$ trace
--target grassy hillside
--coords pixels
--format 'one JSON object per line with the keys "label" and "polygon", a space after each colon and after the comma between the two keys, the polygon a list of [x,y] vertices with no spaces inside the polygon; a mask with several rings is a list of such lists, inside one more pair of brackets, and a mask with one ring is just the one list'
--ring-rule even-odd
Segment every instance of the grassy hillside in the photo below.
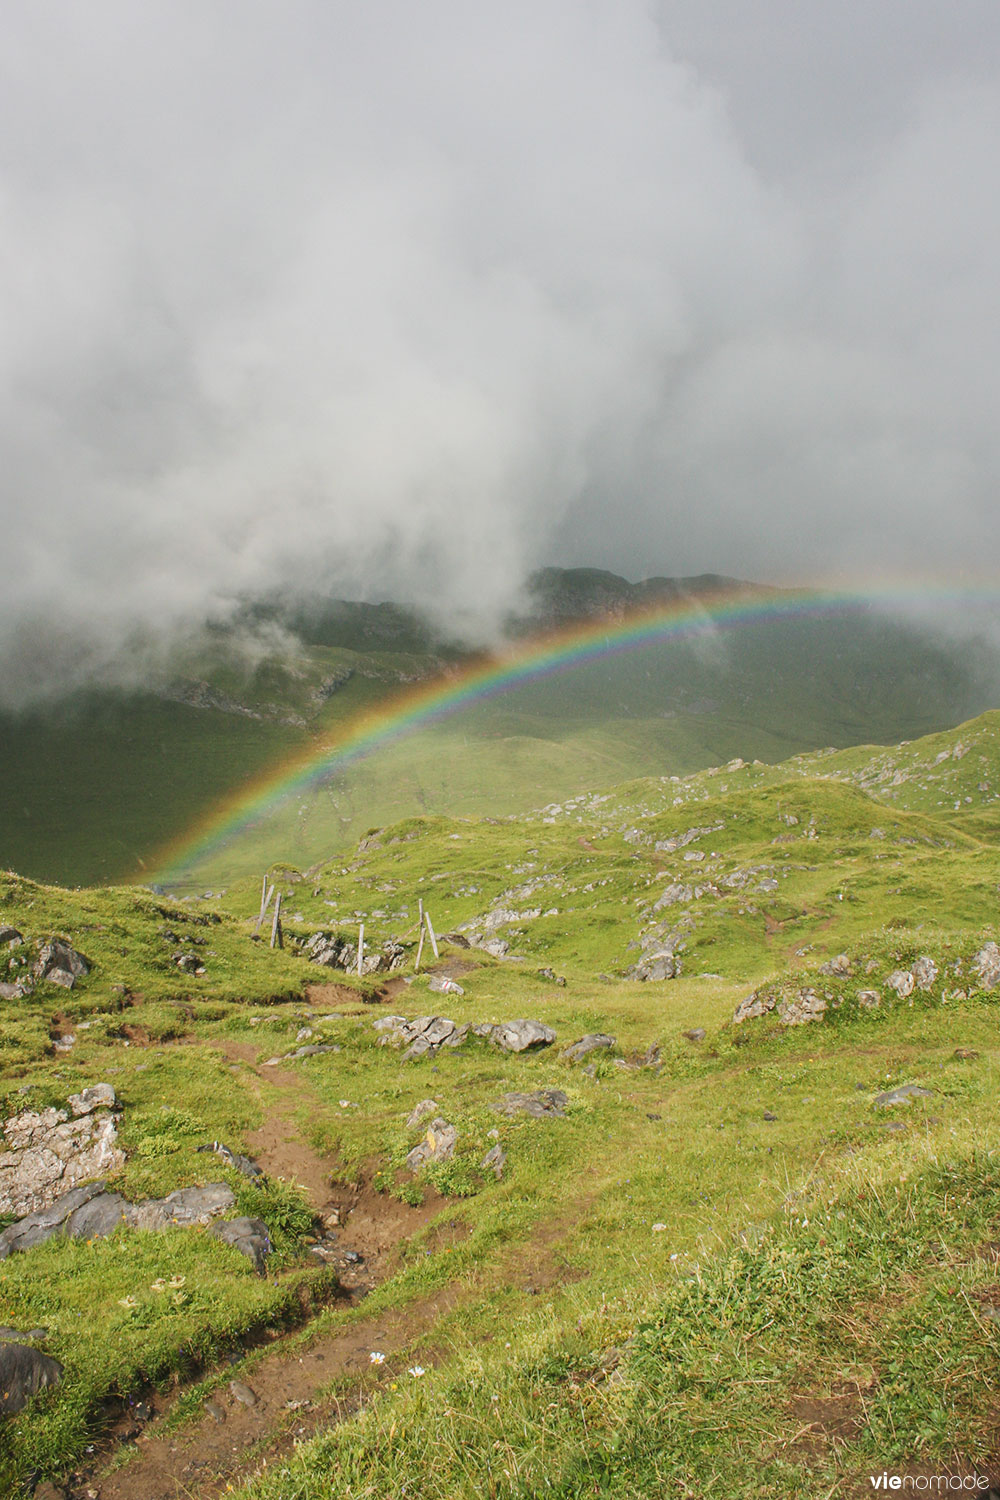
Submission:
{"label": "grassy hillside", "polygon": [[[1000,714],[912,743],[650,777],[502,817],[409,816],[305,876],[288,863],[271,868],[286,918],[284,952],[253,938],[259,884],[236,881],[222,903],[154,897],[138,888],[69,893],[9,875],[0,887],[0,916],[26,939],[0,957],[0,981],[21,977],[46,936],[66,935],[93,964],[71,993],[44,983],[3,1007],[4,1115],[56,1103],[87,1083],[112,1082],[121,1102],[126,1164],[114,1181],[131,1199],[197,1182],[231,1181],[241,1211],[262,1217],[276,1245],[265,1281],[233,1250],[194,1230],[118,1231],[110,1240],[54,1242],[0,1263],[0,1323],[43,1328],[66,1379],[5,1425],[0,1473],[8,1488],[39,1472],[111,1500],[163,1492],[283,1500],[329,1496],[509,1497],[736,1493],[756,1497],[871,1494],[869,1474],[994,1475],[1000,1200],[996,975],[980,955],[999,934],[993,802],[1000,784]],[[476,1038],[407,1063],[372,1025],[390,1014],[479,1023],[530,1017],[556,1030],[554,1046],[514,1055]],[[319,929],[355,937],[363,920],[367,952],[397,940],[403,968],[363,979],[310,964],[297,946]],[[410,1171],[404,1161],[428,1127],[406,1121],[426,1099],[458,1133],[452,1158]],[[539,1118],[495,1110],[505,1094],[555,1089],[566,1095],[562,1112]],[[256,1186],[198,1148],[218,1139],[257,1158],[270,1181]],[[415,973],[418,901],[443,939]],[[669,950],[678,974],[656,982],[626,977],[644,959]],[[599,1031],[616,1040],[575,1063],[562,1055],[570,1042]],[[180,950],[196,953],[203,975],[178,969]],[[483,1159],[497,1145],[506,1158],[498,1178]],[[229,1389],[234,1376],[256,1395],[250,1407]],[[925,1091],[881,1102],[903,1084]],[[804,1006],[822,1019],[791,1025]],[[432,990],[446,972],[459,989]]]}
{"label": "grassy hillside", "polygon": [[[778,763],[798,751],[911,738],[948,727],[1000,702],[1000,660],[992,649],[949,646],[916,629],[860,611],[843,618],[758,621],[727,633],[706,631],[692,642],[653,643],[517,687],[338,771],[245,830],[245,836],[190,867],[182,891],[222,887],[280,857],[307,868],[352,845],[366,828],[415,814],[507,814],[642,775],[685,774],[740,756]],[[299,631],[300,644],[259,659],[232,635],[180,658],[156,697],[88,693],[69,704],[24,716],[0,715],[0,861],[36,878],[74,884],[149,878],[163,851],[294,755],[337,738],[363,710],[386,704],[414,681],[433,680],[462,657],[455,647],[433,641],[414,619],[392,606],[317,604],[288,617],[273,608],[268,622]],[[696,597],[719,580],[653,580],[638,586],[592,570],[550,571],[539,579],[535,612],[511,624],[518,636],[577,619],[609,618],[609,627],[652,598]]]}

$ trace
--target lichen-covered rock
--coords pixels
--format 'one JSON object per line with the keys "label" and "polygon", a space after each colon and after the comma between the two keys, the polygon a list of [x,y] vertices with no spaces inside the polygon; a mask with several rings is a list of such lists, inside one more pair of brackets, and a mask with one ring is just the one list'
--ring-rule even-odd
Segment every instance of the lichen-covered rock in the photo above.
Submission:
{"label": "lichen-covered rock", "polygon": [[909,970],[895,969],[884,980],[886,986],[896,992],[900,999],[905,999],[911,995],[915,986],[914,976]]}
{"label": "lichen-covered rock", "polygon": [[43,1208],[80,1183],[123,1166],[125,1158],[117,1143],[117,1118],[111,1111],[118,1103],[111,1088],[99,1085],[100,1098],[90,1089],[71,1097],[70,1105],[76,1117],[71,1120],[65,1110],[26,1111],[5,1121],[0,1156],[0,1213],[23,1216]]}
{"label": "lichen-covered rock", "polygon": [[734,1011],[733,1024],[740,1024],[751,1019],[757,1019],[774,1010],[778,1002],[778,995],[767,991],[754,991],[740,1002]]}
{"label": "lichen-covered rock", "polygon": [[938,975],[938,968],[935,962],[928,955],[920,955],[912,966],[911,971],[916,987],[922,991],[927,991],[932,987]]}
{"label": "lichen-covered rock", "polygon": [[413,1129],[438,1110],[439,1106],[436,1100],[428,1098],[421,1101],[414,1107],[406,1122],[406,1129]]}
{"label": "lichen-covered rock", "polygon": [[682,967],[680,958],[667,948],[643,954],[639,962],[625,973],[626,978],[642,982],[660,982],[678,977]]}
{"label": "lichen-covered rock", "polygon": [[874,1100],[874,1104],[879,1107],[891,1107],[901,1104],[909,1104],[913,1098],[922,1097],[932,1097],[933,1091],[927,1089],[914,1084],[906,1084],[877,1095]]}
{"label": "lichen-covered rock", "polygon": [[556,1032],[546,1024],[530,1019],[519,1019],[494,1027],[491,1040],[505,1051],[518,1053],[551,1045],[556,1039]]}
{"label": "lichen-covered rock", "polygon": [[131,1227],[154,1231],[173,1226],[205,1225],[212,1219],[232,1207],[235,1202],[234,1192],[227,1184],[217,1183],[200,1187],[194,1186],[178,1190],[161,1199],[152,1199],[125,1206],[125,1220]]}
{"label": "lichen-covered rock", "polygon": [[835,956],[821,966],[819,971],[821,974],[839,977],[849,977],[851,973],[851,966],[849,958],[845,952]]}
{"label": "lichen-covered rock", "polygon": [[492,1170],[497,1180],[501,1180],[507,1157],[501,1146],[498,1142],[487,1153],[480,1164],[483,1170]]}
{"label": "lichen-covered rock", "polygon": [[431,1123],[423,1140],[409,1152],[406,1158],[406,1167],[414,1172],[427,1163],[437,1163],[446,1161],[453,1156],[458,1137],[457,1129],[443,1118],[435,1118]]}
{"label": "lichen-covered rock", "polygon": [[881,995],[879,991],[872,989],[864,989],[858,992],[857,997],[858,1004],[865,1009],[875,1009],[880,1007],[881,1003]]}
{"label": "lichen-covered rock", "polygon": [[796,997],[783,999],[778,1005],[778,1017],[782,1024],[789,1027],[806,1024],[822,1020],[827,1007],[826,999],[808,987],[798,991]]}
{"label": "lichen-covered rock", "polygon": [[971,960],[981,988],[993,989],[1000,980],[1000,947],[995,941],[988,941],[980,949]]}

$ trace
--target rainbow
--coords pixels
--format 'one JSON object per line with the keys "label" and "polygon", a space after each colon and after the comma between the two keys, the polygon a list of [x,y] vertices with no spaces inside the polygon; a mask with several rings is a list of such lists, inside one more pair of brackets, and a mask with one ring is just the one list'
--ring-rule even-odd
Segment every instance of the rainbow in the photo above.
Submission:
{"label": "rainbow", "polygon": [[[517,686],[659,641],[681,641],[762,622],[821,617],[917,603],[929,597],[910,582],[906,588],[865,590],[766,589],[746,586],[730,587],[638,611],[620,620],[600,619],[555,631],[399,692],[278,765],[213,809],[209,816],[158,857],[155,874],[145,873],[144,879],[167,884],[183,879],[185,872],[236,839],[245,828],[332,774],[375,752]],[[962,590],[961,599],[968,603],[969,590]]]}

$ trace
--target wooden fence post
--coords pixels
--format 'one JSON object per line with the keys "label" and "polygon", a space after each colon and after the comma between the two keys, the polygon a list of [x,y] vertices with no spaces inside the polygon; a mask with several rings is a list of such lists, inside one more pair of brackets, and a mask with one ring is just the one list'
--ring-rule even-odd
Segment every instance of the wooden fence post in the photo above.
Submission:
{"label": "wooden fence post", "polygon": [[364,950],[364,937],[365,927],[363,922],[359,927],[358,957],[357,964],[357,973],[358,977],[362,977],[362,969]]}
{"label": "wooden fence post", "polygon": [[429,913],[425,911],[424,915],[427,931],[429,937],[435,958],[439,958],[439,952],[438,945]]}

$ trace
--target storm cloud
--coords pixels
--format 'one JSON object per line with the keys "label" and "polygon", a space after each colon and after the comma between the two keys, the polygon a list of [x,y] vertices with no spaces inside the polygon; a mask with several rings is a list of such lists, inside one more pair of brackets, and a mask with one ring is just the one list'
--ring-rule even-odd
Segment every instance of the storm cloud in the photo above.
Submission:
{"label": "storm cloud", "polygon": [[314,594],[408,600],[480,640],[494,630],[531,569],[545,563],[604,565],[629,574],[722,572],[775,581],[980,575],[997,553],[1000,434],[993,388],[1000,341],[1000,203],[994,190],[1000,137],[1000,15],[991,2],[666,0],[657,9],[638,0],[510,0],[501,7],[462,0],[181,4],[91,0],[85,7],[16,0],[6,8],[0,70],[0,548],[0,702],[22,702],[84,676],[126,679],[177,636],[229,617],[247,596]]}

